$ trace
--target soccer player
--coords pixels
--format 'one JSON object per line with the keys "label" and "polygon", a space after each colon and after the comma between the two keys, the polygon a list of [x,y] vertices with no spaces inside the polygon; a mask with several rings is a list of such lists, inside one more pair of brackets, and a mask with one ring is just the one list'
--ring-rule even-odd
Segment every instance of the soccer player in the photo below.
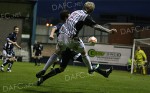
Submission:
{"label": "soccer player", "polygon": [[[49,39],[52,40],[54,39],[54,34],[55,32],[58,37],[59,33],[59,30],[68,17],[70,13],[69,12],[68,10],[64,10],[60,12],[60,16],[61,22],[52,28],[52,30],[50,34]],[[59,62],[61,63],[62,62],[61,57],[58,57],[57,59],[52,62],[48,60],[44,68],[42,69],[44,70],[42,70],[36,74],[36,78],[37,76],[38,78],[42,76],[43,74],[44,76],[44,74],[48,68],[52,65],[52,68],[50,69],[53,69],[55,65]],[[78,53],[77,53],[73,51],[69,51],[73,53],[71,54],[74,55],[74,60],[78,60],[78,61],[82,62],[82,59],[80,55],[82,54]],[[69,61],[68,61],[66,62],[64,63],[67,64],[68,64]],[[68,58],[70,59],[69,55]],[[52,59],[50,58],[49,58],[50,60]]]}
{"label": "soccer player", "polygon": [[19,27],[18,26],[14,26],[14,31],[8,35],[7,40],[7,41],[4,46],[3,49],[3,54],[4,60],[3,58],[3,63],[0,69],[2,70],[0,71],[4,71],[4,68],[3,67],[9,63],[9,65],[7,71],[10,72],[11,72],[11,68],[13,64],[14,61],[16,61],[15,54],[13,50],[14,46],[14,45],[20,49],[22,48],[17,44],[16,40],[17,42],[17,35],[19,32]]}
{"label": "soccer player", "polygon": [[[34,44],[33,47],[33,52],[34,56],[33,59],[34,57],[35,66],[38,66],[36,65],[40,66],[40,61],[42,54],[43,49],[43,45],[39,42],[38,42]],[[37,63],[38,63],[38,64],[37,65]]]}
{"label": "soccer player", "polygon": [[141,46],[138,46],[136,51],[135,52],[135,64],[136,64],[134,68],[134,72],[136,72],[136,70],[138,67],[142,67],[142,74],[145,75],[146,73],[145,64],[147,61],[147,57],[145,53],[140,47]]}
{"label": "soccer player", "polygon": [[[54,34],[55,32],[58,38],[59,32],[59,31],[61,27],[66,20],[70,14],[71,13],[67,10],[63,10],[60,12],[60,16],[61,22],[57,24],[57,25],[53,27],[49,36],[49,39],[52,40],[54,39]],[[58,62],[62,62],[61,58],[57,58],[55,62],[53,62],[53,64],[51,68],[52,70]],[[49,63],[49,61],[46,62]],[[57,48],[57,47],[56,46],[56,48]],[[46,66],[47,66],[47,65],[46,64]],[[46,69],[45,68],[45,70],[46,70]]]}
{"label": "soccer player", "polygon": [[57,24],[57,25],[53,27],[49,36],[49,39],[52,40],[54,39],[54,34],[55,32],[58,38],[59,32],[59,31],[62,25],[63,25],[70,14],[68,10],[63,10],[60,12],[60,16],[61,22]]}
{"label": "soccer player", "polygon": [[[7,72],[11,72],[12,64],[13,66],[14,61],[16,61],[15,55],[13,49],[14,46],[12,46],[14,45],[8,42],[4,45],[3,50],[4,48],[3,53],[3,54],[5,57],[4,63],[2,64],[0,68],[2,72],[3,71],[4,73],[4,65],[5,67],[8,63],[9,64],[7,70]],[[4,50],[5,50],[5,51],[4,52]]]}
{"label": "soccer player", "polygon": [[[70,14],[68,10],[63,10],[60,12],[60,16],[61,22],[57,24],[57,25],[53,27],[49,37],[50,40],[53,40],[54,38],[54,34],[55,32],[58,38],[59,32],[59,31],[61,27],[66,20]],[[80,55],[82,54],[78,53],[77,53],[73,51],[72,52],[74,56],[74,60],[76,60],[82,62],[82,59]],[[60,57],[60,60],[58,57],[57,61],[54,62],[52,68],[52,70],[57,63],[62,61]],[[48,62],[49,62],[49,61],[48,60]]]}
{"label": "soccer player", "polygon": [[[79,10],[75,11],[72,13],[71,14],[66,21],[61,27],[60,29],[60,33],[58,37],[58,48],[54,54],[50,57],[49,62],[51,63],[65,50],[69,51],[74,50],[78,52],[79,53],[81,53],[83,62],[85,63],[88,68],[88,71],[90,74],[94,72],[94,71],[97,72],[106,77],[108,77],[112,70],[112,68],[108,69],[110,70],[102,71],[99,67],[95,68],[94,69],[91,63],[90,59],[85,51],[85,46],[81,39],[78,36],[78,34],[80,30],[83,26],[84,25],[90,26],[96,29],[101,31],[102,30],[109,33],[113,31],[117,32],[117,30],[116,29],[112,29],[110,30],[99,25],[91,18],[89,14],[94,10],[95,6],[93,2],[87,2],[84,4],[84,8],[83,10]],[[39,81],[37,85],[39,85],[44,81],[50,77],[56,75],[64,70],[65,69],[57,68],[56,68],[44,76],[42,76],[39,80]],[[67,60],[67,56],[66,55],[68,55],[70,54],[66,52],[66,54],[63,54],[64,59],[66,58]]]}

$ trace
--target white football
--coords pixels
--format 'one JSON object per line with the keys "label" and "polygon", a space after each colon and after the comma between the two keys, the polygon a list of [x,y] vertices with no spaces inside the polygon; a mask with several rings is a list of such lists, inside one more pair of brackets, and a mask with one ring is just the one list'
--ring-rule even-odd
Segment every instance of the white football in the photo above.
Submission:
{"label": "white football", "polygon": [[89,38],[88,41],[89,43],[93,44],[97,43],[97,38],[93,36]]}

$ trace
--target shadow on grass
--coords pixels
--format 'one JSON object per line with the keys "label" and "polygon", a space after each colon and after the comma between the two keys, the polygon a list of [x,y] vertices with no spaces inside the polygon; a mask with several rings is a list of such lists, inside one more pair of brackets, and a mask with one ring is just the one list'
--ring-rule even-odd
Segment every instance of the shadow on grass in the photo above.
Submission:
{"label": "shadow on grass", "polygon": [[[35,84],[34,87],[32,87],[32,89],[31,88],[27,88],[22,90],[23,91],[27,93],[83,93],[83,92],[78,92],[76,91],[74,92],[74,91],[61,90],[64,89],[63,85],[62,87],[61,86],[58,86],[56,87],[56,86],[46,86],[46,85],[36,86]],[[45,88],[46,88],[46,89]],[[51,89],[50,89],[51,88]],[[45,90],[44,89],[45,89]]]}
{"label": "shadow on grass", "polygon": [[41,90],[29,89],[25,89],[22,91],[29,93],[84,93],[82,92],[77,92],[65,91],[61,91],[51,90],[47,91]]}

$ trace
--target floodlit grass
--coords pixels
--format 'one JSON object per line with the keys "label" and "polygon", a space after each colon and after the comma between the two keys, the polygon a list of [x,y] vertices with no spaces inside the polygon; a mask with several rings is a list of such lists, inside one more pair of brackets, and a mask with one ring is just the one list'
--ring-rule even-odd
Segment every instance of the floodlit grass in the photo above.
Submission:
{"label": "floodlit grass", "polygon": [[[90,75],[87,73],[87,69],[86,67],[74,66],[68,66],[66,70],[62,73],[51,78],[46,81],[40,86],[35,86],[35,81],[36,83],[37,79],[34,75],[43,68],[44,64],[40,66],[36,66],[35,67],[33,63],[21,62],[15,62],[13,66],[12,71],[11,73],[4,71],[6,72],[0,72],[0,93],[150,93],[150,76],[146,75],[145,76],[137,74],[138,75],[130,75],[130,73],[125,71],[117,71],[115,69],[112,73],[109,78],[105,78],[97,73]],[[7,69],[6,65],[5,70]]]}

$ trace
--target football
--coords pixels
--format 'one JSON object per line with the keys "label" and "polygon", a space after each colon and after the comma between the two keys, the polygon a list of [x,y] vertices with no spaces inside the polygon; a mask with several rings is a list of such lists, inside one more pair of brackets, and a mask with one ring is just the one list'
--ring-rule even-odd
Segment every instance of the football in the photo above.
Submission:
{"label": "football", "polygon": [[91,37],[89,37],[88,42],[93,45],[93,44],[97,43],[97,38],[93,36]]}

